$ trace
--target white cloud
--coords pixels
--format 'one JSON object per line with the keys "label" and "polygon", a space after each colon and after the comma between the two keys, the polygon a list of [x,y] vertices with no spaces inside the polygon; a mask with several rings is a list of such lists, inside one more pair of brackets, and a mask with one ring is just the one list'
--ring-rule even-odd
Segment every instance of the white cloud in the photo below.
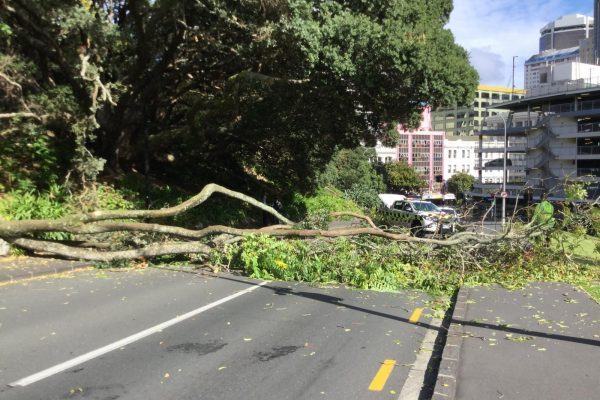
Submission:
{"label": "white cloud", "polygon": [[511,86],[511,81],[513,56],[519,56],[515,61],[515,85],[521,88],[523,84],[523,64],[531,56],[538,52],[539,38],[539,30],[548,23],[565,14],[579,13],[593,15],[593,0],[454,0],[454,9],[447,27],[454,33],[457,43],[461,45],[470,53],[471,61],[480,74],[480,83],[501,86]]}
{"label": "white cloud", "polygon": [[472,65],[476,68],[479,73],[481,82],[495,82],[499,80],[505,82],[507,77],[505,73],[505,68],[506,66],[502,59],[502,55],[497,53],[493,52],[489,46],[481,48],[472,48],[470,52],[470,60]]}

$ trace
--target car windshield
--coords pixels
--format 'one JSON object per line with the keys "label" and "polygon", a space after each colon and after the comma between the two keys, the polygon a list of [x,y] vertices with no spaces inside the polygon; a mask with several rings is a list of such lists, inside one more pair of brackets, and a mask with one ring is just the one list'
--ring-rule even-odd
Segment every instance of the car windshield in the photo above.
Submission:
{"label": "car windshield", "polygon": [[432,203],[430,202],[413,202],[413,207],[418,211],[440,211],[438,207]]}

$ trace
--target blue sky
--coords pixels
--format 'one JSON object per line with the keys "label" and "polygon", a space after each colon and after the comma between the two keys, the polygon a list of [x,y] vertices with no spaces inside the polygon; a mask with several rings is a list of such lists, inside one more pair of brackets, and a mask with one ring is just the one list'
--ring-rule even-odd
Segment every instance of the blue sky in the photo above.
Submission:
{"label": "blue sky", "polygon": [[523,87],[523,64],[532,55],[538,52],[539,31],[546,24],[563,15],[578,13],[593,16],[593,0],[454,0],[454,9],[451,15],[450,21],[446,27],[454,33],[456,42],[469,52],[472,65],[478,70],[482,84],[510,87],[512,78],[512,64],[513,56],[519,56],[515,61],[515,87]]}

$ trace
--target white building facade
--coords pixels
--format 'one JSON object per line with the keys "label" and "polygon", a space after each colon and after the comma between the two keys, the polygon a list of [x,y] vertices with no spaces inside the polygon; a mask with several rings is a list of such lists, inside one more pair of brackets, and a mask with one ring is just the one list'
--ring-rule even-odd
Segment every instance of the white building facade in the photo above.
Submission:
{"label": "white building facade", "polygon": [[443,180],[446,181],[451,178],[454,174],[461,172],[477,177],[477,172],[475,168],[477,163],[477,159],[478,141],[466,137],[456,140],[446,139],[444,145],[444,163]]}

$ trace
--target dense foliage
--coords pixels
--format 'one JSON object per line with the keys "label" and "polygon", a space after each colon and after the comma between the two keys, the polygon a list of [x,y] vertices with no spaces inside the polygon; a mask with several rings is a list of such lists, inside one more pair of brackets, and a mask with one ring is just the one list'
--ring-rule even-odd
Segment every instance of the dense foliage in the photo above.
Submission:
{"label": "dense foliage", "polygon": [[427,185],[427,184],[417,171],[404,160],[399,160],[401,161],[386,163],[383,167],[383,174],[385,183],[388,189],[388,191],[396,193],[404,193],[418,191]]}
{"label": "dense foliage", "polygon": [[375,150],[372,148],[359,147],[349,150],[341,150],[334,154],[333,158],[326,166],[324,171],[318,177],[319,186],[324,187],[333,187],[343,192],[346,197],[354,201],[361,206],[367,209],[375,208],[378,204],[378,199],[377,194],[385,192],[385,186],[382,178],[375,168],[373,162],[376,158]]}
{"label": "dense foliage", "polygon": [[475,182],[475,178],[471,175],[463,172],[460,172],[453,175],[447,182],[447,188],[448,192],[453,193],[458,195],[462,195],[472,189]]}
{"label": "dense foliage", "polygon": [[124,172],[147,172],[163,181],[193,190],[212,180],[260,197],[265,192],[280,194],[313,189],[318,171],[326,164],[337,147],[354,147],[361,141],[372,144],[376,138],[387,139],[388,122],[417,123],[421,106],[470,102],[478,79],[464,50],[455,44],[451,33],[444,28],[452,8],[450,0],[405,1],[393,0],[364,1],[260,0],[227,1],[211,0],[5,0],[0,1],[0,81],[1,103],[0,190],[43,188],[68,176],[70,182],[92,182],[99,174],[119,176]]}

